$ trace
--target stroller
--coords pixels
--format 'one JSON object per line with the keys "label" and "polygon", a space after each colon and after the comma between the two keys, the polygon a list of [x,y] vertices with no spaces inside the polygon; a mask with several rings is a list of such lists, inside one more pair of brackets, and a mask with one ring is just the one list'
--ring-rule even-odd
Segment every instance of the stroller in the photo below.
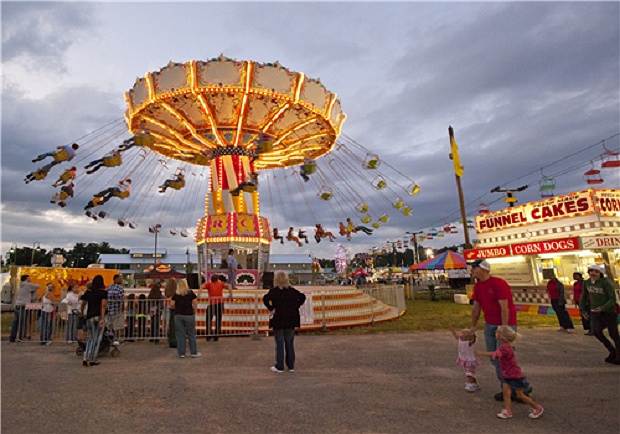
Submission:
{"label": "stroller", "polygon": [[[100,341],[98,354],[106,354],[109,350],[111,357],[116,357],[120,356],[120,351],[117,344],[114,344],[115,339],[113,333],[105,326],[104,329],[101,341]],[[86,342],[78,339],[77,341],[78,345],[76,349],[76,355],[81,356],[83,355],[86,348]],[[86,325],[84,319],[79,315],[78,327],[85,331]]]}

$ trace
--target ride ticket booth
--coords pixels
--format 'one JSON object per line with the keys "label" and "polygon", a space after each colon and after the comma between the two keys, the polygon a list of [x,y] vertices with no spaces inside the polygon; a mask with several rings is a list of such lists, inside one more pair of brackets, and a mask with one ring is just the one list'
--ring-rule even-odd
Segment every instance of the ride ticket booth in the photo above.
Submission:
{"label": "ride ticket booth", "polygon": [[516,302],[533,303],[548,303],[545,284],[554,273],[567,289],[567,299],[572,300],[573,272],[580,272],[587,278],[587,267],[594,263],[605,266],[607,278],[618,288],[620,283],[620,190],[600,189],[589,189],[522,205],[491,213],[487,213],[476,217],[477,242],[473,248],[464,252],[466,260],[485,259],[491,264],[492,274],[504,279],[512,286]]}
{"label": "ride ticket booth", "polygon": [[263,273],[268,270],[270,234],[269,222],[266,218],[252,214],[228,213],[220,215],[208,215],[199,221],[196,239],[198,246],[198,259],[199,275],[208,282],[213,274],[220,274],[226,276],[228,272],[227,259],[229,250],[233,248],[238,267],[235,276],[235,285],[237,289],[260,289],[263,278]]}

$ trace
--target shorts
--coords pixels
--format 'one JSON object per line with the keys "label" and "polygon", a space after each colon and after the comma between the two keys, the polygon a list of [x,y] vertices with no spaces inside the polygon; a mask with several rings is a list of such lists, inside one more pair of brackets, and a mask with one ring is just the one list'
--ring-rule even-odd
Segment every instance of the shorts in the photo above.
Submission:
{"label": "shorts", "polygon": [[508,385],[509,385],[512,390],[520,390],[525,391],[529,388],[529,384],[527,380],[527,377],[524,377],[520,378],[504,378],[504,379]]}
{"label": "shorts", "polygon": [[125,315],[122,311],[121,313],[114,315],[106,315],[106,325],[109,329],[116,330],[123,330],[125,327]]}

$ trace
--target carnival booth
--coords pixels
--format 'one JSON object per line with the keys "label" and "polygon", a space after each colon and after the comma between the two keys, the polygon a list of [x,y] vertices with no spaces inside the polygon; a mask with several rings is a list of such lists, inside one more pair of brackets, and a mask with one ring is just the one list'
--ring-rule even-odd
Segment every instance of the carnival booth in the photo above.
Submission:
{"label": "carnival booth", "polygon": [[620,272],[620,190],[600,189],[589,189],[484,214],[476,217],[476,231],[478,243],[473,248],[464,252],[466,260],[486,259],[491,263],[492,274],[504,278],[512,287],[516,302],[539,304],[549,304],[545,284],[553,272],[567,289],[567,299],[572,307],[573,272],[585,273],[589,265],[595,263],[606,267],[606,275],[618,288]]}

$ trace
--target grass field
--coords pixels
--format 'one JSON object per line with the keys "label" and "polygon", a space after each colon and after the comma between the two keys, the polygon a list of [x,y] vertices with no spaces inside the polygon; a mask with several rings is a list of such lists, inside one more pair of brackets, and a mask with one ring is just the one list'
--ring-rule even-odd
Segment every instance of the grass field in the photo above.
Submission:
{"label": "grass field", "polygon": [[[333,334],[369,334],[392,333],[419,331],[448,331],[450,326],[456,329],[469,328],[471,315],[471,306],[457,304],[450,300],[441,300],[433,302],[423,299],[407,300],[405,314],[396,320],[382,323],[378,323],[373,326],[362,326],[343,329],[331,330],[326,333]],[[520,328],[545,327],[558,327],[556,316],[535,315],[518,313],[518,324]],[[1,317],[1,335],[9,335],[13,317],[13,313],[4,313]],[[581,321],[573,319],[576,327],[581,328]],[[308,332],[312,334],[322,334],[325,332]],[[483,321],[479,320],[479,327],[483,327]]]}

